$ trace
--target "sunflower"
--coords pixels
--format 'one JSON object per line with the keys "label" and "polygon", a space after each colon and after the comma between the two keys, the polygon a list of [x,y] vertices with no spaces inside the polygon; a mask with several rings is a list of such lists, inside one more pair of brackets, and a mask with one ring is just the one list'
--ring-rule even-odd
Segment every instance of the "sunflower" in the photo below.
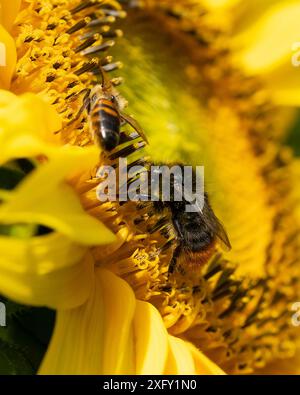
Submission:
{"label": "sunflower", "polygon": [[[236,1],[193,1],[149,0],[140,2],[109,0],[18,0],[9,2],[0,1],[0,41],[5,47],[5,65],[0,70],[1,165],[0,222],[1,226],[0,291],[4,297],[23,305],[48,307],[56,310],[56,320],[50,343],[39,367],[39,374],[229,374],[273,371],[278,360],[290,362],[297,352],[299,336],[291,321],[291,305],[299,300],[299,191],[296,186],[299,166],[290,149],[282,143],[295,110],[285,107],[298,105],[299,96],[295,82],[298,76],[291,64],[291,44],[297,41],[297,18],[300,8],[295,2],[271,1],[255,10]],[[99,202],[96,191],[102,181],[96,174],[100,166],[108,163],[118,169],[119,157],[127,157],[130,166],[145,158],[164,163],[176,162],[205,166],[206,185],[214,210],[226,226],[233,248],[229,253],[219,249],[196,273],[182,270],[167,274],[175,243],[166,239],[160,216],[147,206],[131,202]],[[122,126],[121,143],[110,155],[95,146],[89,132],[87,111],[82,106],[86,89],[101,81],[99,66],[108,74],[112,85],[129,103],[128,109],[143,127],[149,139],[149,147],[126,125]],[[12,364],[12,350],[18,349],[17,340],[3,334],[3,356]],[[283,14],[290,21],[283,37],[275,25]],[[270,45],[270,32],[280,39],[278,46]],[[293,69],[285,79],[287,67]]]}

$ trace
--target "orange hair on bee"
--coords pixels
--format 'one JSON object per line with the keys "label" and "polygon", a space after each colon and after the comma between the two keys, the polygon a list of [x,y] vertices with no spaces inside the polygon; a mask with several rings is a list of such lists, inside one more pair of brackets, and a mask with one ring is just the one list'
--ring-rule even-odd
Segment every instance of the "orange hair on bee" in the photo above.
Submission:
{"label": "orange hair on bee", "polygon": [[178,264],[189,269],[187,270],[194,270],[194,271],[198,270],[202,267],[208,262],[215,252],[216,250],[216,241],[213,241],[209,246],[201,251],[196,252],[192,252],[192,251],[185,247],[182,251],[178,259]]}

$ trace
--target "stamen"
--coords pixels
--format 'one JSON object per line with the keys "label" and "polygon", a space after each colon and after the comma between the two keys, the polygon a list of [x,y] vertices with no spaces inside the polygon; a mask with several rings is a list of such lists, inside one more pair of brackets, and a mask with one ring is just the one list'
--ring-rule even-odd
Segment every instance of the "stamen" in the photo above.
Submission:
{"label": "stamen", "polygon": [[[148,227],[147,229],[150,234],[152,234],[159,230],[160,230],[164,227],[170,223],[170,219],[166,217],[163,217],[158,220],[157,224],[151,227]],[[151,196],[148,197],[151,198]]]}
{"label": "stamen", "polygon": [[93,69],[99,65],[99,63],[98,59],[95,59],[95,58],[90,61],[86,63],[76,71],[75,70],[75,75],[79,76],[83,74],[84,73],[92,71]]}
{"label": "stamen", "polygon": [[112,16],[108,16],[106,17],[105,17],[97,19],[93,19],[87,26],[89,28],[93,28],[109,24],[111,24],[115,23],[116,19],[116,17]]}
{"label": "stamen", "polygon": [[98,53],[103,52],[115,45],[115,41],[111,40],[109,41],[107,41],[100,45],[89,48],[81,52],[82,57],[83,56],[94,55]]}
{"label": "stamen", "polygon": [[102,8],[101,10],[105,15],[112,16],[119,18],[126,18],[127,14],[124,10],[107,9]]}
{"label": "stamen", "polygon": [[101,59],[100,63],[103,67],[104,66],[112,62],[113,58],[113,57],[109,55],[110,56],[107,56]]}
{"label": "stamen", "polygon": [[220,261],[221,256],[220,254],[216,254],[209,266],[205,275],[204,276],[205,279],[208,280],[216,274],[222,270],[222,267],[219,261]]}
{"label": "stamen", "polygon": [[72,15],[76,15],[75,14],[80,12],[88,8],[92,7],[96,4],[104,1],[102,0],[88,0],[90,1],[85,1],[80,4],[76,7],[74,8],[70,11]]}
{"label": "stamen", "polygon": [[101,35],[105,38],[119,38],[123,36],[123,34],[122,30],[118,29],[114,30],[110,30],[102,32]]}
{"label": "stamen", "polygon": [[91,19],[92,18],[87,17],[82,20],[76,23],[76,24],[66,31],[67,34],[72,34],[82,29],[88,25],[90,23]]}
{"label": "stamen", "polygon": [[80,52],[84,50],[89,47],[91,47],[98,39],[99,41],[100,36],[99,34],[95,34],[90,38],[85,41],[85,42],[80,45],[74,50],[76,54],[77,53]]}
{"label": "stamen", "polygon": [[160,248],[160,253],[164,254],[162,253],[164,253],[171,248],[172,248],[172,247],[174,244],[174,240],[173,238],[171,239]]}
{"label": "stamen", "polygon": [[109,159],[112,160],[114,160],[120,157],[126,157],[133,153],[134,153],[141,149],[145,147],[147,145],[143,142],[132,145],[131,145],[120,150],[115,153],[109,155]]}
{"label": "stamen", "polygon": [[79,81],[74,81],[70,82],[67,86],[68,89],[74,88],[75,86],[79,84]]}
{"label": "stamen", "polygon": [[111,82],[114,87],[116,87],[123,83],[123,81],[124,81],[122,77],[116,77],[114,78],[113,79],[112,77]]}
{"label": "stamen", "polygon": [[110,72],[114,71],[123,67],[123,66],[122,62],[114,62],[116,63],[111,63],[103,66],[103,68],[106,72]]}

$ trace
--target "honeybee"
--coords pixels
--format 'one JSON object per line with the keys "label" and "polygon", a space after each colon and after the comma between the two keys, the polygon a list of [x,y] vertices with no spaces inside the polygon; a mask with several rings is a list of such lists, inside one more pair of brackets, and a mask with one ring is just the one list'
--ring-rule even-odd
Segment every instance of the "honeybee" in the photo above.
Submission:
{"label": "honeybee", "polygon": [[[210,259],[215,252],[218,244],[225,250],[231,250],[231,245],[228,236],[223,226],[216,216],[210,204],[207,193],[204,193],[203,208],[193,212],[187,212],[186,208],[188,201],[183,197],[182,201],[176,201],[171,197],[170,201],[163,201],[153,202],[154,210],[158,213],[164,213],[166,218],[171,218],[171,234],[174,238],[176,247],[175,247],[169,267],[169,273],[173,273],[178,263],[181,267],[195,268],[199,268]],[[172,194],[179,186],[176,180],[171,180],[171,188]],[[195,177],[192,178],[194,183]]]}
{"label": "honeybee", "polygon": [[96,144],[97,144],[106,151],[111,151],[118,146],[120,139],[120,128],[122,122],[128,123],[143,139],[147,144],[148,142],[147,138],[138,122],[130,116],[124,113],[123,110],[125,106],[124,101],[115,91],[107,75],[100,65],[99,68],[102,78],[102,84],[97,84],[91,89],[85,89],[79,93],[84,94],[83,103],[75,119],[79,118],[86,108],[89,116],[89,126],[90,132]]}

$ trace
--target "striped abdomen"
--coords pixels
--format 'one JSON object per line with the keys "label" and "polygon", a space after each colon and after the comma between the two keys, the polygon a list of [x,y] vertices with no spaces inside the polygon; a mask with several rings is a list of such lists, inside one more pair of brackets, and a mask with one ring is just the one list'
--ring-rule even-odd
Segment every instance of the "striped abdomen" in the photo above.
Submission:
{"label": "striped abdomen", "polygon": [[110,151],[114,149],[119,143],[120,137],[120,118],[117,110],[115,105],[112,101],[105,99],[100,99],[92,109],[91,114],[91,123],[92,133],[97,143],[101,145],[105,150]]}

